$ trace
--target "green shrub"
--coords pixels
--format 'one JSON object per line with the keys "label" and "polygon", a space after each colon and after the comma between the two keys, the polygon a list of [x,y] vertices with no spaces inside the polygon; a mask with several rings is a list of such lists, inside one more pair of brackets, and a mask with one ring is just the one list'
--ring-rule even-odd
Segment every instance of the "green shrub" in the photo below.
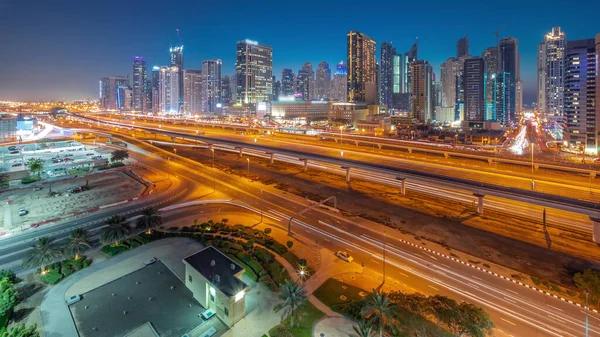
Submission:
{"label": "green shrub", "polygon": [[70,265],[66,265],[61,268],[61,273],[65,278],[75,272],[74,271]]}
{"label": "green shrub", "polygon": [[33,183],[39,180],[39,177],[35,176],[29,176],[31,177],[26,177],[21,179],[21,183],[24,184],[28,184]]}
{"label": "green shrub", "polygon": [[240,252],[236,254],[236,257],[242,261],[249,267],[253,270],[255,274],[258,274],[263,269],[261,265],[255,260],[251,257],[241,252]]}
{"label": "green shrub", "polygon": [[283,325],[279,324],[269,330],[269,336],[274,337],[294,337],[294,335]]}
{"label": "green shrub", "polygon": [[360,301],[355,300],[348,303],[338,304],[331,305],[331,309],[342,314],[352,320],[358,321],[362,318],[360,313],[365,304]]}
{"label": "green shrub", "polygon": [[104,253],[110,256],[114,256],[120,253],[128,250],[128,246],[127,246],[123,244],[119,244],[118,246],[108,245],[106,245],[100,250]]}
{"label": "green shrub", "polygon": [[282,255],[288,252],[288,248],[285,246],[277,242],[274,242],[270,244],[266,243],[266,246],[270,249],[276,252],[277,254]]}
{"label": "green shrub", "polygon": [[269,235],[272,231],[272,229],[270,228],[265,228],[264,230],[264,234]]}
{"label": "green shrub", "polygon": [[235,243],[230,243],[230,247],[229,248],[230,250],[239,251],[243,250],[243,249],[242,245]]}
{"label": "green shrub", "polygon": [[51,269],[47,271],[45,275],[40,275],[40,280],[45,283],[53,285],[59,282],[65,276],[61,275],[57,269]]}
{"label": "green shrub", "polygon": [[287,241],[286,244],[287,248],[290,249],[292,248],[294,243],[292,242],[294,241]]}

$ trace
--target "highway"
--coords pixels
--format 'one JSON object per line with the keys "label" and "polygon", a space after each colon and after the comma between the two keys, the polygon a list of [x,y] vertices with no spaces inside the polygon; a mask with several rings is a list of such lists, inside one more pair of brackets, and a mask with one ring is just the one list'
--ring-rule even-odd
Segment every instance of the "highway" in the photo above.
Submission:
{"label": "highway", "polygon": [[[389,231],[386,238],[387,256],[387,275],[391,278],[390,282],[398,281],[410,288],[429,294],[437,293],[446,294],[459,300],[463,299],[483,306],[491,315],[498,328],[496,336],[582,336],[584,318],[581,308],[531,290],[508,281],[453,261],[429,254],[420,249],[399,241],[393,231]],[[263,211],[279,226],[286,227],[288,218],[306,207],[308,202],[291,199],[282,192],[265,188],[259,184],[196,164],[187,159],[172,154],[172,161],[161,160],[152,155],[131,152],[132,158],[161,171],[169,171],[183,180],[179,189],[188,188],[191,194],[196,183],[211,187],[214,183],[217,190],[235,201]],[[318,241],[333,251],[346,248],[355,258],[355,263],[365,263],[366,273],[381,270],[382,226],[370,228],[357,224],[331,212],[315,209],[299,217],[293,224],[293,233]],[[9,243],[12,254],[0,259],[0,267],[20,259],[31,243],[17,240]],[[49,235],[56,233],[65,236],[69,226],[49,227],[46,232],[32,232],[27,241],[40,234]],[[104,214],[96,214],[78,223],[89,223],[100,219]],[[600,331],[592,326],[589,336],[600,336]],[[127,211],[131,217],[141,205],[137,204]],[[172,201],[171,204],[190,200],[189,196]],[[592,322],[600,322],[600,316],[592,313]],[[146,145],[146,150],[158,153],[156,149]],[[174,195],[180,191],[170,191]],[[98,223],[89,226],[102,226]],[[2,241],[3,246],[8,242]]]}

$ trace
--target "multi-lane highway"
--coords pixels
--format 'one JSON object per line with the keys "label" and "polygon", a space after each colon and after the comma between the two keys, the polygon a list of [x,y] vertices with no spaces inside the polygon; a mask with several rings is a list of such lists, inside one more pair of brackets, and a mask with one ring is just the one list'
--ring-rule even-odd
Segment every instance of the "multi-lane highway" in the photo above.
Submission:
{"label": "multi-lane highway", "polygon": [[[581,336],[584,331],[584,315],[581,308],[523,287],[498,277],[424,251],[400,241],[393,231],[388,231],[386,239],[387,255],[387,276],[409,288],[430,294],[440,293],[481,305],[490,313],[498,328],[497,336]],[[198,164],[173,154],[170,161],[162,160],[153,155],[131,152],[132,158],[162,171],[168,171],[182,179],[181,187],[176,191],[169,192],[175,195],[187,187],[192,194],[196,183],[205,186],[215,186],[216,190],[235,201],[265,212],[278,226],[286,226],[288,218],[306,207],[307,202],[261,186],[223,172],[205,167],[199,169]],[[349,250],[355,258],[356,263],[364,263],[368,271],[376,272],[382,268],[382,227],[377,225],[370,226],[360,225],[332,212],[316,209],[298,217],[293,224],[293,232],[325,244],[333,251],[337,249]],[[16,262],[26,251],[31,242],[21,243],[16,239],[8,243],[11,254],[0,260],[0,267]],[[69,227],[77,224],[49,227],[45,232],[40,231],[27,234],[29,241],[39,234],[66,236]],[[98,214],[88,221],[79,220],[79,224],[91,222],[92,227],[100,225],[99,219],[109,214]],[[590,336],[600,336],[600,330],[591,325]],[[133,211],[142,205],[132,205],[130,209],[120,210],[135,215]],[[592,322],[600,322],[600,316],[592,313]],[[145,145],[146,151],[161,152],[151,146]],[[183,196],[178,200],[170,202],[175,203],[191,198]]]}

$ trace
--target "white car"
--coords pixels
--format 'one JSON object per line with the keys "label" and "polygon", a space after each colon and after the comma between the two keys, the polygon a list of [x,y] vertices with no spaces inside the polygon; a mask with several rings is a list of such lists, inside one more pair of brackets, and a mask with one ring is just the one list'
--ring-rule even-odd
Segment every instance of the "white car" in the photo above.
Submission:
{"label": "white car", "polygon": [[159,260],[155,257],[153,257],[143,262],[145,266],[147,266],[152,264],[158,261]]}
{"label": "white car", "polygon": [[347,262],[350,263],[353,261],[353,257],[348,254],[347,252],[343,251],[338,251],[335,254],[338,258],[342,259],[342,260]]}
{"label": "white car", "polygon": [[72,295],[66,300],[66,304],[69,305],[71,305],[78,302],[82,299],[81,295]]}
{"label": "white car", "polygon": [[215,314],[215,312],[213,310],[209,309],[205,311],[201,314],[201,316],[204,320],[208,320],[214,316]]}

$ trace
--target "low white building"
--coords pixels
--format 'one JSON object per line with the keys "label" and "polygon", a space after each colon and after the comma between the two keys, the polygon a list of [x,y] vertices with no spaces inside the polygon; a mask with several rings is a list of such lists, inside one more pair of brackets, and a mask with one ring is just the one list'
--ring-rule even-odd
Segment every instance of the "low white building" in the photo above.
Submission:
{"label": "low white building", "polygon": [[241,279],[242,275],[245,271],[242,267],[225,255],[213,247],[209,246],[198,252],[183,259],[185,267],[185,286],[192,291],[194,297],[203,307],[213,310],[218,318],[228,326],[231,327],[245,316],[245,297],[248,287]]}

